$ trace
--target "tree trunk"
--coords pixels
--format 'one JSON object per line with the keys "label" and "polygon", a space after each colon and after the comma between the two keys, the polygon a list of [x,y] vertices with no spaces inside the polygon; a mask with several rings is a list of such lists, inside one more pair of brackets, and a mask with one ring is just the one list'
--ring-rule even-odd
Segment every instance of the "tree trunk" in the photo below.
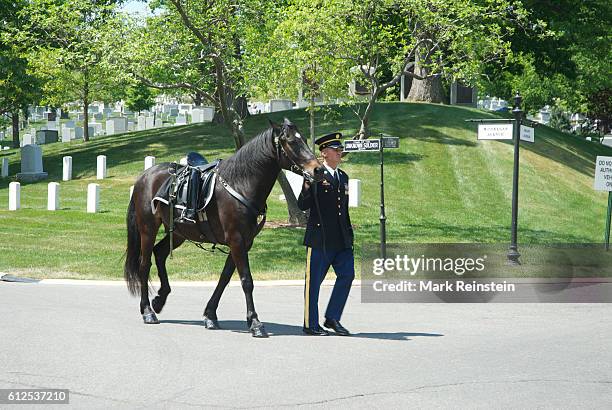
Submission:
{"label": "tree trunk", "polygon": [[307,221],[307,216],[305,212],[299,209],[297,202],[290,184],[283,171],[281,170],[277,179],[278,182],[281,187],[287,203],[288,213],[288,223],[295,225],[305,225]]}
{"label": "tree trunk", "polygon": [[310,98],[309,110],[310,124],[310,132],[311,144],[312,152],[315,153],[315,98],[314,93],[311,93]]}
{"label": "tree trunk", "polygon": [[242,119],[243,119],[247,118],[250,114],[248,110],[248,103],[247,98],[243,95],[236,97],[232,102],[234,109],[240,117]]}
{"label": "tree trunk", "polygon": [[19,131],[19,114],[18,110],[15,110],[12,114],[12,122],[13,144],[13,148],[19,148],[20,146]]}
{"label": "tree trunk", "polygon": [[84,116],[83,131],[83,138],[85,142],[89,142],[89,129],[88,125],[89,121],[88,113],[89,101],[89,93],[88,84],[86,80],[85,82],[83,92],[84,92],[83,97]]}
{"label": "tree trunk", "polygon": [[[407,98],[410,101],[418,101],[436,103],[440,103],[444,102],[444,93],[442,87],[442,82],[440,76],[432,77],[421,80],[413,77],[411,88]],[[415,59],[414,73],[422,77],[426,77],[430,75],[429,69],[420,64],[420,54],[417,51]]]}
{"label": "tree trunk", "polygon": [[357,139],[366,139],[370,136],[369,127],[369,120],[375,104],[379,95],[380,91],[377,87],[373,85],[373,90],[371,94],[369,99],[368,104],[364,113],[360,118],[361,123],[359,131],[357,135]]}
{"label": "tree trunk", "polygon": [[194,96],[193,95],[194,104],[196,107],[200,107],[202,105],[203,97],[201,93],[200,92],[196,92]]}

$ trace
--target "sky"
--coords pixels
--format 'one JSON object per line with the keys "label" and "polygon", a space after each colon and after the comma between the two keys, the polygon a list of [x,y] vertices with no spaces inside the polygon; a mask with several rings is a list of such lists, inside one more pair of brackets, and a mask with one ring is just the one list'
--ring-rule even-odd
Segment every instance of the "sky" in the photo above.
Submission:
{"label": "sky", "polygon": [[127,0],[121,8],[131,14],[149,15],[151,14],[150,10],[148,6],[148,1],[144,2],[143,1]]}

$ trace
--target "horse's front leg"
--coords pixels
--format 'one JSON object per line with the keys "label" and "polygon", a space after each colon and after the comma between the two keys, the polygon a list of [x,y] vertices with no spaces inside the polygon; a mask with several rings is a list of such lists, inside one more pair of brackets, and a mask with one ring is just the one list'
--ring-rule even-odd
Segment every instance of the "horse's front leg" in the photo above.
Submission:
{"label": "horse's front leg", "polygon": [[[165,264],[170,252],[170,237],[168,233],[153,249],[158,273],[160,280],[160,289],[158,290],[158,294],[151,302],[153,309],[156,313],[161,313],[162,310],[171,291],[169,283],[167,270]],[[185,240],[183,237],[173,234],[173,249],[175,249],[181,245]]]}
{"label": "horse's front leg", "polygon": [[217,285],[211,297],[206,306],[203,319],[205,327],[208,329],[219,329],[218,319],[216,312],[221,297],[236,267],[233,259],[231,253],[227,257],[225,264]]}
{"label": "horse's front leg", "polygon": [[247,317],[247,325],[253,337],[264,338],[268,336],[263,324],[259,321],[258,316],[255,310],[253,298],[253,290],[254,286],[249,264],[247,246],[246,248],[241,240],[239,243],[231,245],[231,254],[240,276],[242,287],[246,297]]}

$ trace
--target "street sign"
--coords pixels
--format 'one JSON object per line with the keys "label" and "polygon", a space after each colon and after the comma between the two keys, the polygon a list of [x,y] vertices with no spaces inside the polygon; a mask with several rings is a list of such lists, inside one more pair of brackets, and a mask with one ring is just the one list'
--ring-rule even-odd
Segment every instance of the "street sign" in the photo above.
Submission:
{"label": "street sign", "polygon": [[596,160],[595,175],[595,181],[594,186],[595,190],[612,192],[612,157],[604,156],[597,156]]}
{"label": "street sign", "polygon": [[399,148],[399,137],[384,137],[382,138],[383,148]]}
{"label": "street sign", "polygon": [[368,139],[364,140],[348,140],[344,141],[344,152],[359,152],[376,151],[380,151],[380,145],[381,141],[378,139]]}
{"label": "street sign", "polygon": [[478,140],[512,140],[513,136],[513,124],[478,124]]}
{"label": "street sign", "polygon": [[533,143],[535,142],[534,133],[534,128],[522,125],[520,127],[520,140],[525,141]]}

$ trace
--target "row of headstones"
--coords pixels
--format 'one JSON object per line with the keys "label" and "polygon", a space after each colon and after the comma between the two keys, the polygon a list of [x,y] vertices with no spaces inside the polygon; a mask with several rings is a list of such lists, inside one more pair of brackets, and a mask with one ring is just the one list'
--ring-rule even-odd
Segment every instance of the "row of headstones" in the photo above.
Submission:
{"label": "row of headstones", "polygon": [[[70,120],[60,125],[59,120],[55,118],[47,120],[47,125],[38,130],[31,129],[30,132],[25,134],[21,142],[21,146],[36,144],[38,145],[53,142],[57,142],[60,136],[62,142],[67,142],[84,137],[84,128],[77,126],[74,120]],[[123,117],[107,118],[105,131],[106,135],[113,135],[119,133],[131,131],[139,131],[167,126],[172,124],[164,124],[162,118],[155,118],[151,116],[139,115],[135,121],[128,121],[128,117]],[[214,107],[203,107],[191,109],[191,123],[212,122],[214,115]],[[103,134],[102,124],[94,121],[88,124],[88,129],[90,137],[94,137]],[[174,125],[187,125],[189,122],[186,114],[179,114],[178,109],[174,112],[170,111],[170,116],[176,117]],[[103,120],[103,114],[94,114],[95,120]],[[80,115],[77,120],[82,120],[84,116]]]}
{"label": "row of headstones", "polygon": [[[104,155],[98,155],[96,163],[97,166],[96,171],[96,179],[100,180],[107,177],[107,157]],[[64,156],[63,159],[63,164],[62,181],[68,181],[72,179],[72,156]],[[155,156],[146,156],[144,162],[144,169],[146,170],[151,167],[155,165]]]}
{"label": "row of headstones", "polygon": [[[94,183],[88,184],[87,203],[87,213],[97,213],[99,210],[100,186]],[[19,182],[11,182],[9,185],[9,210],[14,211],[21,208],[21,186]],[[47,209],[51,211],[58,210],[60,201],[59,194],[60,183],[56,182],[52,182],[48,184],[48,202]],[[72,179],[72,157],[68,156],[63,157],[63,170],[62,181],[68,181]],[[106,156],[101,155],[97,157],[97,179],[103,179],[107,176],[106,169]],[[151,156],[146,156],[144,168],[145,170],[155,165],[155,157]],[[2,166],[2,177],[8,176],[8,161],[3,157]],[[130,199],[133,191],[133,185],[130,189]]]}
{"label": "row of headstones", "polygon": [[[99,184],[91,183],[88,184],[87,197],[87,213],[95,213],[99,212],[100,187]],[[60,193],[60,184],[57,182],[50,182],[48,185],[48,193],[47,210],[54,211],[59,210],[60,204],[59,191]],[[19,182],[11,182],[9,185],[9,211],[15,211],[21,208],[21,187]]]}

